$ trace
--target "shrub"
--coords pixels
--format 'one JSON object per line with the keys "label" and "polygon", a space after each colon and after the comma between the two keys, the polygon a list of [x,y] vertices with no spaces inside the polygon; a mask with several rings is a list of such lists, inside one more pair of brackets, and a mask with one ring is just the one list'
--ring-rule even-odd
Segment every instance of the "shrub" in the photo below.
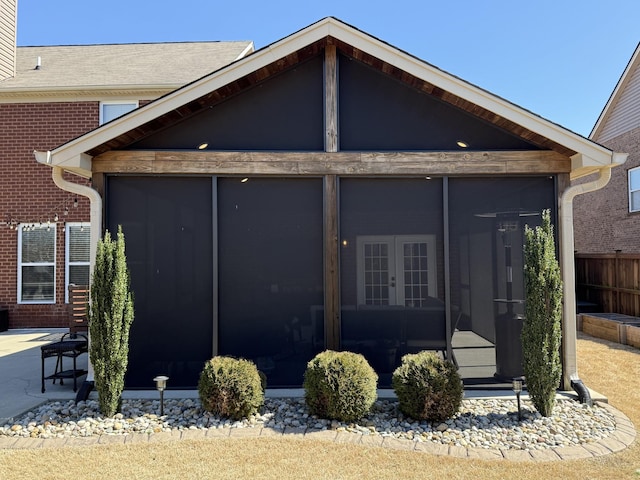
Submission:
{"label": "shrub", "polygon": [[377,396],[376,388],[378,377],[373,369],[362,355],[351,352],[338,352],[328,350],[317,355],[308,363],[304,376],[305,401],[311,413],[321,418],[332,419],[348,422],[357,420],[369,412]]}
{"label": "shrub", "polygon": [[100,410],[104,416],[112,416],[120,409],[122,392],[124,388],[124,379],[128,363],[129,341],[129,331],[134,318],[133,299],[130,289],[129,271],[126,262],[124,233],[119,225],[116,239],[112,240],[109,230],[105,232],[104,239],[100,239],[98,243],[94,270],[91,284],[89,318],[90,350],[89,349],[90,360],[94,370],[94,379]]}
{"label": "shrub", "polygon": [[540,414],[547,417],[551,415],[555,400],[556,391],[559,386],[562,368],[560,357],[562,305],[562,284],[559,266],[557,261],[552,227],[549,210],[544,210],[542,217],[542,225],[533,229],[525,227],[524,266],[525,286],[525,319],[522,332],[523,364],[527,387],[532,403]]}
{"label": "shrub", "polygon": [[436,353],[424,351],[416,354],[408,354],[402,357],[401,364],[394,372],[392,378],[392,386],[398,398],[400,411],[413,419],[437,422],[444,421],[457,413],[461,405],[463,394],[463,388],[462,381],[454,365],[450,362],[443,361]]}
{"label": "shrub", "polygon": [[205,363],[198,385],[199,396],[203,409],[217,415],[237,420],[247,417],[258,412],[264,401],[264,390],[261,377],[255,364],[248,360],[222,356],[216,356]]}

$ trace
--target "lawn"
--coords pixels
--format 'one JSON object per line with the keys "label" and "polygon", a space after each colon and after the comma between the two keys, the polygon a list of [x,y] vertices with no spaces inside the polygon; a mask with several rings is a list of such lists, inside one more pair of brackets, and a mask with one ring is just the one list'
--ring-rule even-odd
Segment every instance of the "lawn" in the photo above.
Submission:
{"label": "lawn", "polygon": [[[589,460],[539,463],[530,462],[482,461],[429,455],[424,453],[280,437],[276,438],[233,438],[124,445],[113,445],[18,451],[0,450],[0,479],[11,478],[46,480],[62,478],[103,479],[137,478],[142,479],[245,479],[253,478],[286,480],[319,479],[414,479],[437,478],[460,479],[539,479],[546,478],[581,479],[609,479],[640,478],[640,447],[637,441],[623,452]],[[636,426],[640,424],[640,390],[636,384],[640,377],[640,350],[581,335],[578,342],[579,373],[587,386],[607,396],[611,404],[626,414]]]}

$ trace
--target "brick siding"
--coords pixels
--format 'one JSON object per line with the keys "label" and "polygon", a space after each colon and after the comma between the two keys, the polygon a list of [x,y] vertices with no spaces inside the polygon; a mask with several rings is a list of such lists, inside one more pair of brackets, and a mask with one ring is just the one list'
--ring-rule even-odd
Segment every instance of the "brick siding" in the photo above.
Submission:
{"label": "brick siding", "polygon": [[[609,141],[604,145],[614,151],[629,153],[628,159],[624,165],[612,169],[612,178],[605,188],[598,191],[578,196],[574,202],[574,218],[575,250],[579,253],[614,253],[617,249],[625,253],[640,253],[640,212],[630,213],[628,197],[628,170],[640,166],[640,126]],[[596,177],[591,177],[580,181],[584,182]]]}
{"label": "brick siding", "polygon": [[[9,308],[9,328],[42,327],[63,327],[68,325],[64,286],[65,221],[74,222],[89,221],[89,201],[83,197],[78,197],[78,209],[69,204],[69,216],[64,216],[62,210],[52,211],[74,197],[59,189],[51,179],[51,168],[37,163],[33,154],[34,150],[50,150],[98,126],[99,118],[99,102],[92,102],[28,103],[0,104],[0,215],[2,215],[0,227],[0,308]],[[18,232],[3,225],[8,216],[24,221],[34,221],[52,219],[54,213],[58,213],[56,256],[56,305],[17,305],[17,268]],[[68,180],[86,184],[87,180],[68,174]]]}

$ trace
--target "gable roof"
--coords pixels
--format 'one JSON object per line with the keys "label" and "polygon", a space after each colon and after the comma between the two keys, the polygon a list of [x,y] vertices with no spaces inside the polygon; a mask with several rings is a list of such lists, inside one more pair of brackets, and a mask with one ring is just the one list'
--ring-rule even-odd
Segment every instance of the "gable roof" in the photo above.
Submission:
{"label": "gable roof", "polygon": [[0,98],[29,94],[34,95],[55,92],[64,95],[64,91],[75,96],[108,90],[149,89],[173,90],[243,57],[253,51],[253,43],[249,41],[232,42],[194,42],[96,45],[17,47],[16,75],[0,82]]}
{"label": "gable roof", "polygon": [[640,127],[640,44],[639,42],[633,54],[609,99],[590,134],[589,138],[602,143],[635,128]]}
{"label": "gable roof", "polygon": [[209,107],[213,101],[238,92],[247,83],[257,83],[264,78],[314,55],[327,44],[336,45],[340,50],[430,94],[544,148],[557,151],[572,158],[572,177],[586,175],[604,166],[614,164],[617,157],[608,149],[448,73],[332,17],[327,17],[246,57],[183,87],[151,103],[61,146],[50,152],[39,152],[35,157],[42,163],[58,166],[84,176],[91,176],[91,158],[107,150],[123,148],[148,134],[200,109]]}

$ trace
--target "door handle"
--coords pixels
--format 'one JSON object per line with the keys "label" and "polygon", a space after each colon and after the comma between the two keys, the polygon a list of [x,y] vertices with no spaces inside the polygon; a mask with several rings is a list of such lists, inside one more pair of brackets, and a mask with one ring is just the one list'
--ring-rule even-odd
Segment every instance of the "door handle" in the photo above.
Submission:
{"label": "door handle", "polygon": [[395,276],[392,276],[391,278],[390,287],[395,287]]}

